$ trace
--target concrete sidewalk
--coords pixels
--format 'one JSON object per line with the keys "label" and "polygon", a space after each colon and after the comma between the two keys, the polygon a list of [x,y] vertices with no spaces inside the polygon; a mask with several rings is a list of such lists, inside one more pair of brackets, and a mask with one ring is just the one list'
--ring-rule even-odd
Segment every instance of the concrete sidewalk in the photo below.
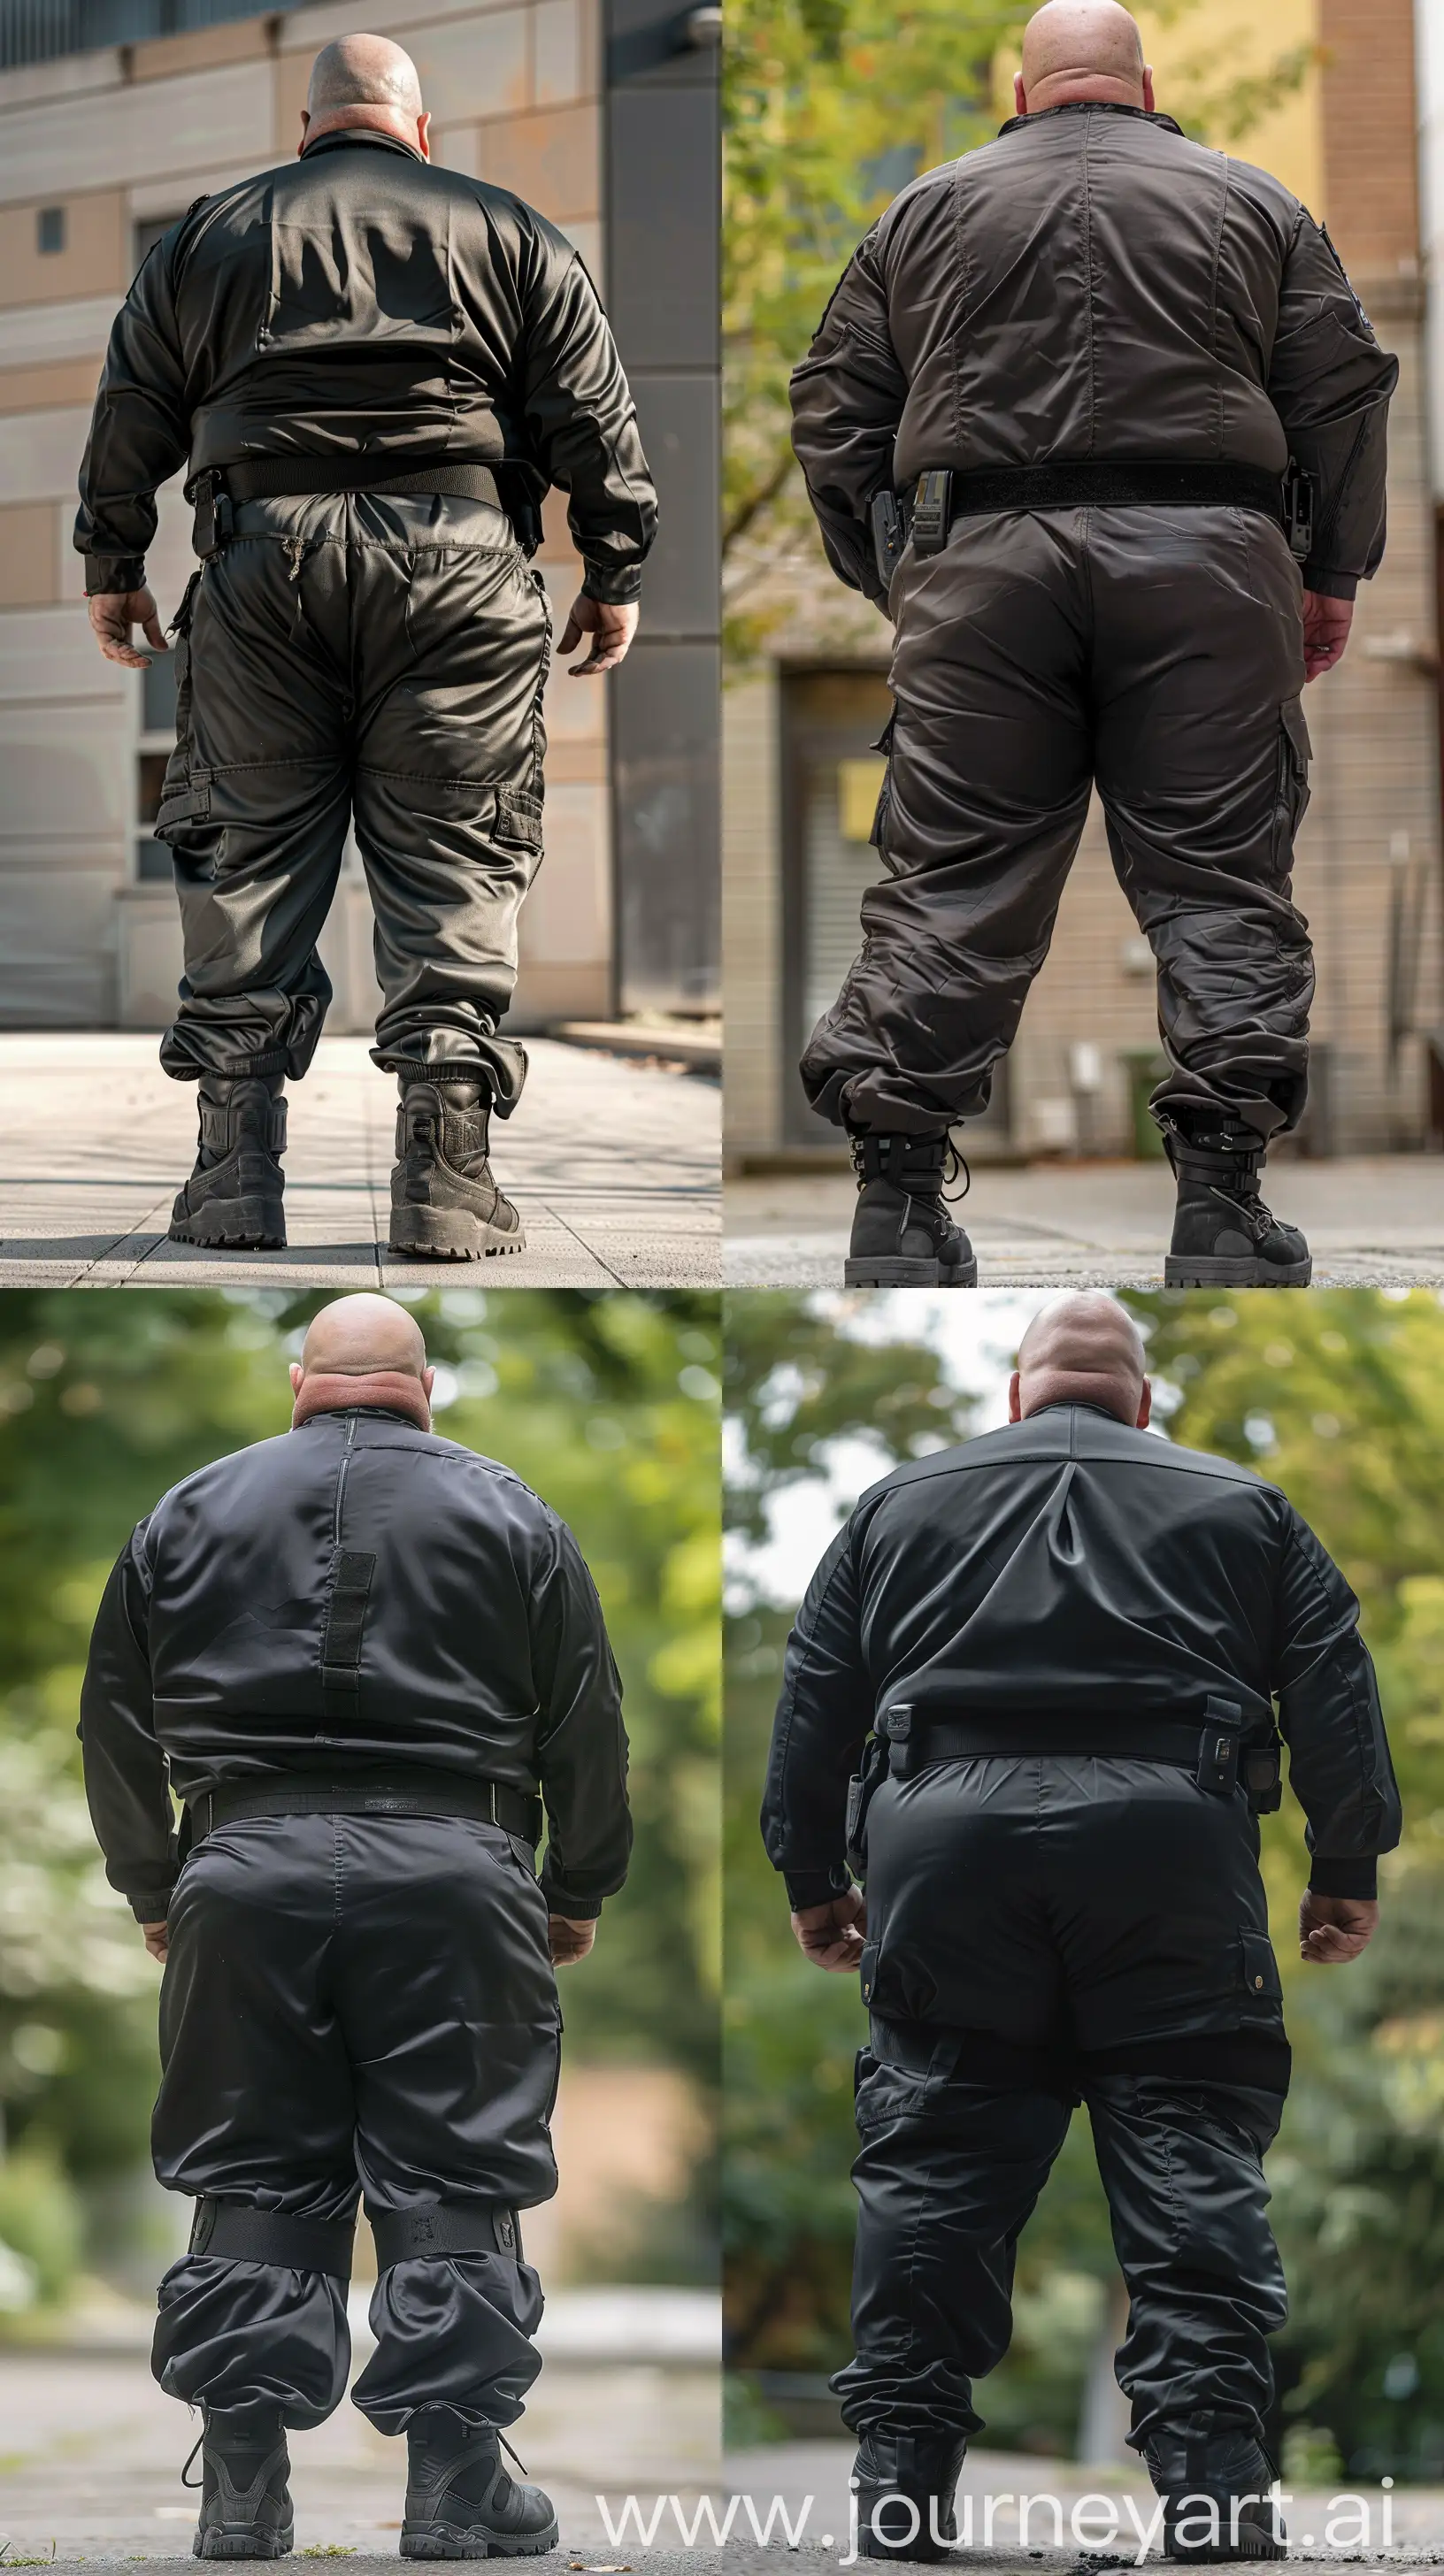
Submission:
{"label": "concrete sidewalk", "polygon": [[[968,1198],[952,1211],[973,1239],[981,1286],[1161,1286],[1174,1202],[1173,1176],[1163,1163],[1040,1164],[1020,1169],[979,1165]],[[1265,1176],[1264,1195],[1286,1219],[1303,1227],[1314,1254],[1314,1286],[1444,1286],[1444,1157],[1388,1156],[1323,1162],[1280,1160]],[[726,1185],[724,1272],[729,1286],[841,1286],[855,1192],[849,1173],[741,1176]]]}
{"label": "concrete sidewalk", "polygon": [[172,1197],[195,1159],[195,1092],[161,1074],[150,1034],[0,1034],[0,1286],[323,1285],[329,1288],[453,1285],[468,1278],[488,1287],[708,1287],[720,1282],[720,1091],[686,1072],[541,1040],[530,1043],[531,1073],[516,1117],[493,1128],[496,1176],[523,1211],[527,1251],[468,1265],[398,1261],[385,1249],[397,1086],[371,1064],[364,1038],[325,1038],[307,1081],[291,1088],[286,1197],[288,1249],[223,1256],[166,1241]]}

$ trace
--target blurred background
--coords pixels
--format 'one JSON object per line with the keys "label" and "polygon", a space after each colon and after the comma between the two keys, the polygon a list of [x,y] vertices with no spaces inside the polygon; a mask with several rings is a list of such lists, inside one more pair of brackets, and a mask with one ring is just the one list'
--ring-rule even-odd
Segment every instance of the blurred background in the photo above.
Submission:
{"label": "blurred background", "polygon": [[[190,2446],[185,2413],[151,2389],[146,2361],[157,2277],[186,2240],[191,2204],[156,2187],[147,2161],[159,1979],[125,1905],[108,1890],[85,1810],[75,1723],[90,1623],[106,1574],[132,1526],[174,1482],[208,1459],[287,1428],[287,1365],[322,1294],[159,1292],[114,1296],[11,1292],[0,1300],[0,2376],[0,2525],[24,2537],[167,2547],[164,2464]],[[558,2462],[564,2478],[630,2483],[646,2469],[682,2487],[715,2474],[717,2402],[715,2107],[718,2075],[718,1299],[706,1295],[459,1290],[410,1298],[437,1366],[436,1427],[515,1468],[572,1525],[597,1583],[623,1678],[637,1841],[628,1887],[607,1906],[594,1956],[563,1979],[567,2040],[556,2126],[561,2192],[524,2230],[550,2299],[541,2342],[549,2363],[526,2421],[537,2467]],[[301,2514],[375,2517],[365,2481],[396,2453],[348,2407],[300,2449],[321,2464]],[[363,2225],[351,2309],[359,2364],[373,2260]],[[62,2503],[49,2465],[59,2439],[71,2445]],[[91,2448],[73,2457],[77,2417]]]}
{"label": "blurred background", "polygon": [[[799,1168],[823,1173],[846,1160],[840,1140],[809,1112],[794,1067],[806,1034],[832,999],[858,945],[858,900],[879,869],[867,838],[882,765],[874,746],[888,712],[888,623],[829,573],[788,444],[787,383],[853,247],[913,176],[988,141],[1010,115],[1023,0],[728,0],[726,54],[724,856],[729,1169],[752,1177],[735,1206],[759,1214],[768,1175],[782,1204]],[[1295,887],[1315,937],[1319,970],[1310,1105],[1298,1149],[1321,1159],[1437,1149],[1444,1134],[1444,980],[1441,964],[1437,527],[1444,488],[1444,310],[1437,253],[1444,226],[1444,5],[1428,0],[1155,0],[1137,9],[1161,107],[1196,138],[1268,167],[1326,223],[1381,340],[1402,362],[1390,423],[1389,548],[1379,577],[1361,588],[1351,646],[1340,668],[1307,691],[1314,799],[1300,837]],[[1095,803],[1045,963],[986,1118],[968,1123],[970,1158],[1137,1160],[1162,1152],[1145,1101],[1160,1072],[1151,955],[1114,880]]]}
{"label": "blurred background", "polygon": [[[1275,2433],[1288,2486],[1399,2481],[1397,2537],[1438,2537],[1438,2499],[1402,2491],[1444,2483],[1444,1352],[1444,1301],[1423,1292],[1331,1291],[1286,1300],[1257,1293],[1124,1294],[1148,1337],[1159,1435],[1248,1462],[1281,1485],[1343,1567],[1361,1602],[1404,1798],[1404,1843],[1382,1863],[1380,1932],[1348,1971],[1308,1973],[1297,1958],[1296,1905],[1307,1875],[1301,1813],[1291,1798],[1263,1824],[1264,1868],[1296,2068],[1284,2126],[1268,2166],[1293,2305],[1275,2348],[1281,2397]],[[825,2377],[850,2355],[852,2059],[867,2030],[854,1980],[820,1975],[793,1946],[784,1891],[763,1853],[756,1820],[784,1639],[813,1567],[860,1492],[895,1464],[1003,1423],[1012,1353],[1044,1294],[853,1296],[756,1292],[728,1298],[729,1565],[726,1614],[724,2086],[725,2295],[730,2448],[750,2478],[839,2489],[841,2423]],[[986,2452],[1023,2453],[1121,2476],[1132,2461],[1112,2361],[1127,2312],[1083,2111],[1020,2246],[1014,2346],[978,2392]],[[1005,2487],[1022,2473],[1017,2459],[992,2465]]]}

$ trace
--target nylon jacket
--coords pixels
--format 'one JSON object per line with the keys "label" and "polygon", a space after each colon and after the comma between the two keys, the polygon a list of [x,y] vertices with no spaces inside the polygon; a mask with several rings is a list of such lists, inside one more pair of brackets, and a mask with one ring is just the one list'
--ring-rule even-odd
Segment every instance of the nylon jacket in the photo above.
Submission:
{"label": "nylon jacket", "polygon": [[590,596],[633,601],[656,526],[655,496],[613,337],[584,265],[562,233],[514,195],[426,162],[401,142],[354,131],[324,136],[299,159],[199,201],[147,254],[113,327],[81,473],[76,539],[91,592],[136,589],[156,526],[155,489],[176,473],[282,454],[394,455],[398,472],[417,457],[518,468],[538,498],[552,484],[564,489]]}
{"label": "nylon jacket", "polygon": [[763,1807],[763,1839],[795,1905],[819,1903],[849,1879],[843,1860],[846,1787],[876,1713],[893,1702],[958,1716],[1077,1715],[1079,1751],[1086,1754],[1089,1710],[1203,1725],[1210,1696],[1242,1703],[1245,1739],[1268,1736],[1273,1710],[1289,1753],[1289,1781],[1305,1812],[1315,1891],[1360,1897],[1374,1893],[1377,1855],[1398,1843],[1402,1821],[1372,1663],[1358,1631],[1358,1603],[1337,1567],[1285,1496],[1248,1469],[1125,1426],[1095,1406],[1055,1404],[1002,1431],[899,1469],[865,1494],[815,1572],[789,1640]]}
{"label": "nylon jacket", "polygon": [[[95,1623],[80,1704],[86,1792],[110,1879],[143,1921],[162,1918],[179,1867],[167,1783],[183,1801],[214,1786],[407,1762],[459,1780],[492,1778],[544,1796],[550,1833],[541,1882],[552,1910],[586,1919],[624,1883],[631,1839],[620,1687],[595,1589],[570,1530],[511,1470],[382,1409],[317,1414],[300,1428],[211,1463],[175,1487],[137,1527],[113,1569]],[[361,1620],[356,1690],[341,1692],[322,1678],[322,1648],[342,1554],[374,1557]]]}
{"label": "nylon jacket", "polygon": [[1378,567],[1385,539],[1386,412],[1399,364],[1380,348],[1325,232],[1270,174],[1186,139],[1172,119],[1119,105],[1070,104],[1009,122],[994,142],[923,176],[894,201],[857,250],[792,381],[795,445],[831,563],[843,581],[885,605],[866,522],[871,496],[891,482],[903,490],[928,468],[975,470],[1088,458],[1226,459],[1283,474],[1291,452],[1313,480],[1315,534],[1304,585],[1343,598]]}

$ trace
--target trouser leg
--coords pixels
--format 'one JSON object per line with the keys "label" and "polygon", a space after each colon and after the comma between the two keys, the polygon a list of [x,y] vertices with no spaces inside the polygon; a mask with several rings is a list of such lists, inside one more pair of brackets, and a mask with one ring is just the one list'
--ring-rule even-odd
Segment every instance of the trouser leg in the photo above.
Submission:
{"label": "trouser leg", "polygon": [[1131,2442],[1140,2449],[1153,2427],[1200,2415],[1258,2436],[1274,2395],[1268,2340],[1286,2321],[1287,2299],[1282,2269],[1268,2220],[1262,2156],[1278,2130],[1283,2094],[1221,2082],[1186,2083],[1154,2076],[1114,2075],[1086,2083],[1099,2170],[1110,2207],[1114,2244],[1130,2297],[1129,2326],[1117,2363],[1119,2381],[1132,2406]]}
{"label": "trouser leg", "polygon": [[304,1075],[315,1051],[332,991],[315,946],[334,895],[350,812],[348,621],[344,557],[332,530],[335,500],[248,503],[237,512],[237,536],[199,577],[186,632],[177,644],[178,735],[156,824],[173,849],[185,963],[177,1017],[162,1039],[161,1064],[176,1078]]}
{"label": "trouser leg", "polygon": [[[152,2128],[155,2172],[167,2188],[300,2218],[348,2221],[357,2207],[351,2078],[329,1994],[329,1942],[335,1883],[332,1820],[286,1817],[236,1823],[207,1838],[187,1860],[170,1909],[170,1949],[160,1998],[162,2080]],[[170,2268],[160,2286],[152,2369],[168,2394],[225,2414],[275,2406],[288,2426],[302,2430],[325,2419],[344,2394],[350,2353],[343,2284],[328,2273],[189,2252]]]}
{"label": "trouser leg", "polygon": [[502,1117],[516,1105],[527,1066],[523,1046],[497,1032],[515,987],[519,910],[541,860],[544,736],[542,700],[550,659],[550,617],[540,576],[529,571],[501,514],[475,502],[357,495],[351,509],[365,569],[364,686],[356,792],[356,827],[375,912],[377,973],[384,997],[373,1060],[401,1074],[485,1081]]}
{"label": "trouser leg", "polygon": [[[1001,2361],[1011,2337],[1011,2297],[1016,2243],[1066,2134],[1071,2105],[1058,2093],[950,2081],[933,2093],[865,2050],[859,2061],[858,2116],[861,2150],[852,2171],[859,2204],[853,2283],[854,2360],[833,2380],[847,2425],[864,2435],[875,2431],[929,2442],[976,2431],[983,2421],[972,2408],[972,2382]],[[921,2111],[903,2107],[922,2098]]]}
{"label": "trouser leg", "polygon": [[[560,2022],[547,1944],[546,1908],[529,1862],[499,1829],[458,1819],[339,1819],[347,1860],[338,1936],[341,2010],[356,2078],[357,2154],[368,2211],[392,2212],[450,2200],[522,2210],[552,2196],[557,2185],[548,2127],[559,2068]],[[401,2432],[421,2409],[444,2405],[466,2423],[505,2427],[516,2420],[541,2364],[532,2340],[543,2308],[539,2277],[526,2261],[488,2252],[407,2257],[382,2271],[370,2307],[377,2348],[353,2390],[354,2401],[383,2433]]]}
{"label": "trouser leg", "polygon": [[1090,787],[1090,749],[1083,688],[1089,606],[1079,568],[1081,513],[961,521],[940,557],[905,564],[894,587],[898,630],[891,676],[896,703],[887,776],[875,837],[887,875],[862,900],[863,951],[804,1049],[800,1073],[812,1107],[834,1123],[892,1133],[932,1133],[987,1107],[993,1067],[1012,1042],[1028,990],[1047,953],[1057,908],[1083,826]]}
{"label": "trouser leg", "polygon": [[1299,573],[1280,531],[1248,511],[1134,509],[1092,512],[1089,545],[1095,607],[1096,763],[1116,872],[1157,960],[1160,1028],[1170,1070],[1152,1100],[1156,1115],[1186,1122],[1226,1115],[1261,1137],[1295,1125],[1304,1105],[1313,967],[1306,922],[1290,898],[1293,839],[1307,803],[1308,737],[1300,702],[1303,671]]}

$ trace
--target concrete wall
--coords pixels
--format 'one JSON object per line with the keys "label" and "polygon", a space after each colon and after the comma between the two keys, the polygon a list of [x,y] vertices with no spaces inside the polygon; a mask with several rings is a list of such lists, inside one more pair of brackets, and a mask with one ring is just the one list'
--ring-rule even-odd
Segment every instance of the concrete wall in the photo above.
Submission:
{"label": "concrete wall", "polygon": [[[18,69],[0,76],[0,1025],[156,1025],[170,1013],[180,961],[170,887],[134,882],[139,680],[102,662],[84,619],[80,562],[70,547],[76,476],[111,318],[130,278],[135,224],[174,217],[195,198],[292,153],[310,60],[320,45],[357,22],[349,0]],[[598,277],[602,269],[599,0],[530,0],[489,8],[447,6],[447,0],[384,0],[366,25],[400,39],[415,56],[433,113],[436,160],[514,189],[562,225]],[[555,673],[548,694],[548,854],[523,919],[516,1025],[606,1011],[611,988],[612,923],[605,692]],[[323,947],[338,995],[334,1026],[367,1027],[373,1007],[368,902],[353,853]],[[150,570],[164,618],[173,611],[190,568],[189,513],[170,486]],[[551,511],[542,562],[555,607],[563,613],[580,579],[561,510]],[[65,208],[65,248],[39,251],[37,215]]]}

